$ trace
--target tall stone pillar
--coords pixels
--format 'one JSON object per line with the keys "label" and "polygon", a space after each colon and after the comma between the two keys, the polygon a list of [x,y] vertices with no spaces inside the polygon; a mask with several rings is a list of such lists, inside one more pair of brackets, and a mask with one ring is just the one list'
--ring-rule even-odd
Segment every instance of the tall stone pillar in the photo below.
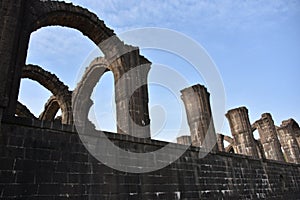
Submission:
{"label": "tall stone pillar", "polygon": [[111,69],[114,75],[115,85],[115,100],[116,104],[117,124],[117,132],[143,138],[150,138],[150,122],[148,106],[148,90],[147,83],[148,73],[150,69],[151,64],[148,60],[143,57],[139,55],[138,49],[130,51],[129,52],[117,58],[113,61],[111,65]]}
{"label": "tall stone pillar", "polygon": [[210,103],[210,95],[205,87],[199,84],[181,90],[181,97],[184,103],[186,111],[188,123],[190,128],[192,145],[202,147],[205,149],[213,149],[213,151],[217,151],[216,140],[216,135],[212,115]]}
{"label": "tall stone pillar", "polygon": [[260,141],[262,145],[264,154],[266,159],[278,160],[279,161],[284,161],[283,153],[282,152],[280,143],[277,136],[277,132],[271,114],[267,113],[265,113],[261,115],[261,119],[257,120],[254,124],[254,125],[258,130],[260,137]]}
{"label": "tall stone pillar", "polygon": [[281,145],[283,149],[285,157],[287,162],[295,163],[299,164],[300,162],[300,151],[299,146],[296,139],[295,134],[293,130],[293,121],[291,120],[287,120],[282,122],[281,126],[277,128],[277,130]]}
{"label": "tall stone pillar", "polygon": [[226,115],[227,119],[228,119],[231,130],[234,140],[234,145],[236,148],[236,153],[254,157],[257,158],[259,157],[258,154],[253,135],[248,115],[248,111],[246,107],[238,107],[240,108],[233,109],[228,111]]}

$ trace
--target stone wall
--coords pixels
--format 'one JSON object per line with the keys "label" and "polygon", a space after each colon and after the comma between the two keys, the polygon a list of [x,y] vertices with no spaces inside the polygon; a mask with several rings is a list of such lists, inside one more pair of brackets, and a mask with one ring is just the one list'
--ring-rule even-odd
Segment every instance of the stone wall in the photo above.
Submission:
{"label": "stone wall", "polygon": [[[12,117],[3,119],[1,130],[0,145],[0,199],[99,199],[203,199],[256,199],[260,198],[275,199],[296,199],[300,197],[300,165],[291,164],[275,161],[255,159],[242,155],[236,155],[223,152],[211,153],[202,159],[198,159],[199,147],[191,147],[175,162],[160,170],[148,173],[140,174],[127,173],[114,170],[96,160],[85,149],[73,127],[54,122],[45,122],[36,120]],[[107,133],[111,141],[130,151],[139,152],[153,150],[163,147],[167,143],[148,139],[139,139],[126,135]],[[107,157],[115,157],[108,154]],[[182,145],[177,144],[179,149]]]}

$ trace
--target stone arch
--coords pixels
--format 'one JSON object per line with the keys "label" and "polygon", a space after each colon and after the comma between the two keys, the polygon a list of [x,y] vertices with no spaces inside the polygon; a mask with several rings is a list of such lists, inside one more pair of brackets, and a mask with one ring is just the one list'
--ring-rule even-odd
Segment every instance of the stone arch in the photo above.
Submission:
{"label": "stone arch", "polygon": [[[91,96],[94,88],[98,82],[101,78],[103,74],[109,70],[109,65],[108,61],[104,58],[103,57],[99,57],[95,59],[94,59],[86,69],[81,79],[78,83],[77,86],[74,90],[72,95],[73,111],[77,113],[73,116],[77,116],[79,117],[75,119],[77,124],[85,125],[87,123],[91,124],[91,123],[88,119],[88,114],[90,109],[93,104],[93,101],[91,100]],[[76,114],[80,111],[80,115]]]}
{"label": "stone arch", "polygon": [[[24,66],[27,55],[27,51],[30,37],[30,34],[40,28],[54,25],[63,26],[76,29],[93,41],[97,46],[101,43],[99,47],[106,56],[110,58],[115,57],[125,50],[133,51],[137,49],[125,44],[116,37],[115,33],[105,25],[103,21],[99,19],[96,15],[85,9],[79,6],[75,6],[71,3],[69,3],[54,1],[29,0],[27,1],[21,1],[20,5],[21,9],[15,14],[20,18],[16,27],[17,31],[16,37],[18,41],[13,48],[14,53],[9,56],[14,60],[8,68],[6,89],[5,90],[7,98],[9,101],[5,112],[9,115],[14,113],[16,105],[21,75],[22,71],[19,66]],[[104,41],[114,35],[113,39],[105,43]]]}
{"label": "stone arch", "polygon": [[228,145],[225,149],[225,152],[231,153],[235,153],[235,152],[234,148],[232,144]]}
{"label": "stone arch", "polygon": [[[6,59],[0,63],[9,63],[5,69],[7,72],[7,77],[4,90],[5,96],[9,100],[7,105],[5,105],[5,112],[8,116],[14,114],[18,95],[22,70],[21,71],[20,66],[24,66],[26,58],[30,35],[34,31],[42,27],[58,25],[76,29],[95,43],[101,50],[109,62],[114,64],[113,69],[118,72],[114,73],[114,78],[123,76],[129,70],[141,64],[144,64],[144,59],[141,59],[138,48],[125,44],[116,36],[114,32],[105,25],[103,21],[99,19],[96,15],[81,7],[69,3],[53,1],[29,0],[27,1],[20,1],[16,3],[18,9],[14,15],[16,19],[17,24],[11,23],[12,27],[8,27],[14,31],[9,33],[5,30],[5,35],[13,34],[15,43],[11,44],[11,49],[7,54]],[[126,107],[127,96],[123,99],[119,99],[117,103],[117,123],[121,130],[125,133],[140,137],[150,137],[150,123],[148,105],[148,94],[147,85],[143,85],[132,95],[134,100],[126,110],[130,111],[131,115],[124,115],[124,104]],[[128,79],[126,83],[116,90],[116,96],[122,93],[132,87],[134,80],[138,79],[142,82],[147,79],[148,71],[149,73],[151,63],[147,61],[144,69],[137,73],[135,79]],[[65,117],[63,115],[63,121],[67,122]],[[108,37],[111,40],[107,41]]]}
{"label": "stone arch", "polygon": [[[118,50],[121,47],[129,47],[119,40],[119,38],[115,35],[114,31],[106,26],[103,20],[101,20],[93,13],[86,9],[79,6],[76,6],[71,3],[68,3],[56,1],[49,1],[31,0],[26,6],[26,10],[31,11],[26,13],[26,29],[29,34],[34,31],[38,29],[43,27],[57,25],[76,29],[86,36],[91,40],[97,45],[101,44],[99,47],[107,57],[112,51],[112,46],[118,46],[118,48],[114,48],[114,50]],[[113,36],[113,43],[107,44],[102,42]]]}
{"label": "stone arch", "polygon": [[235,150],[234,139],[229,136],[225,135],[224,136],[224,140],[230,144],[225,148],[225,152],[231,153],[235,153]]}
{"label": "stone arch", "polygon": [[20,102],[18,100],[16,108],[16,112],[15,114],[20,117],[32,118],[36,119],[36,118],[30,111],[27,107]]}
{"label": "stone arch", "polygon": [[254,132],[257,130],[257,124],[255,123],[251,125],[251,129],[253,133]]}
{"label": "stone arch", "polygon": [[50,91],[55,97],[62,111],[62,123],[67,124],[72,124],[73,122],[71,99],[71,93],[68,89],[68,86],[64,85],[64,83],[59,80],[57,76],[51,73],[44,70],[40,67],[35,65],[25,65],[27,66],[23,67],[22,78],[28,78],[38,82],[39,83]]}
{"label": "stone arch", "polygon": [[45,104],[44,109],[44,111],[40,114],[39,119],[41,120],[52,121],[54,120],[57,113],[60,108],[59,104],[55,96],[53,95],[52,95]]}
{"label": "stone arch", "polygon": [[224,135],[224,140],[231,144],[234,144],[234,142],[233,138],[229,137],[231,136]]}

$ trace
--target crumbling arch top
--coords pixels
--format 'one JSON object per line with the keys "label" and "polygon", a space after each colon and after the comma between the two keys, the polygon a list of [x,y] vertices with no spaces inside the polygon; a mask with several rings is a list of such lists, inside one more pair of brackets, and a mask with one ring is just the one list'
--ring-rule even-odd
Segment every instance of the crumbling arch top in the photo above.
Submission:
{"label": "crumbling arch top", "polygon": [[[21,78],[28,78],[32,80],[36,81],[49,90],[55,97],[55,99],[59,105],[62,111],[62,123],[69,124],[71,124],[73,121],[71,102],[71,97],[72,93],[64,83],[60,81],[58,77],[55,75],[51,73],[46,71],[40,67],[36,65],[27,65],[23,67],[22,75]],[[56,114],[57,110],[55,113]]]}
{"label": "crumbling arch top", "polygon": [[36,119],[36,118],[30,111],[27,107],[20,102],[18,100],[16,108],[16,112],[15,114],[20,117],[23,117]]}

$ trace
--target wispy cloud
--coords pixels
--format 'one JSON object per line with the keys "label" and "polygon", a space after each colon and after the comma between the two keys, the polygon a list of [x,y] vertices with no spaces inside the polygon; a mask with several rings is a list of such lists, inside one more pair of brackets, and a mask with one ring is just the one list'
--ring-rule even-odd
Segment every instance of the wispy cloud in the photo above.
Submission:
{"label": "wispy cloud", "polygon": [[126,1],[118,0],[109,0],[97,1],[89,0],[85,1],[81,0],[72,0],[76,4],[83,5],[97,13],[101,17],[110,25],[120,31],[132,28],[147,26],[157,26],[171,28],[180,28],[197,29],[201,30],[209,28],[228,29],[234,31],[238,28],[251,28],[263,21],[262,27],[267,24],[277,23],[289,16],[300,10],[300,1],[271,0],[241,1],[230,0],[218,1],[199,0],[179,1],[168,0],[164,1],[154,0],[144,0],[140,1],[130,0]]}

